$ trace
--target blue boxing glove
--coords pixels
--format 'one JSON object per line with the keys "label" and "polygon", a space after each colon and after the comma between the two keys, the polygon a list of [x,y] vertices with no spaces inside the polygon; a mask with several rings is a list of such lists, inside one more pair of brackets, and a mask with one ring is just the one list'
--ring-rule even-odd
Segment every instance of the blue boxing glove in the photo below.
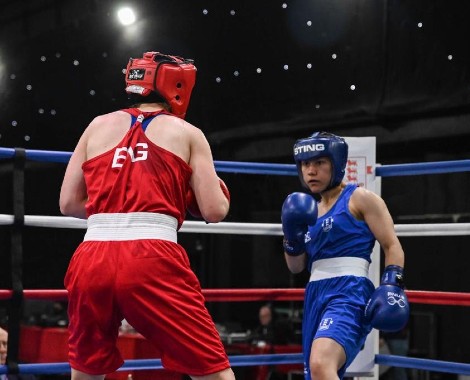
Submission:
{"label": "blue boxing glove", "polygon": [[305,252],[305,235],[308,230],[308,225],[315,225],[318,216],[317,203],[313,197],[305,193],[297,192],[288,195],[282,206],[281,219],[284,236],[283,247],[284,245],[284,250],[288,255],[297,256]]}
{"label": "blue boxing glove", "polygon": [[386,332],[394,332],[403,329],[408,321],[410,312],[408,300],[404,290],[404,285],[403,268],[396,265],[390,265],[385,268],[382,278],[380,286],[375,290],[367,304],[365,310],[365,316],[374,328]]}

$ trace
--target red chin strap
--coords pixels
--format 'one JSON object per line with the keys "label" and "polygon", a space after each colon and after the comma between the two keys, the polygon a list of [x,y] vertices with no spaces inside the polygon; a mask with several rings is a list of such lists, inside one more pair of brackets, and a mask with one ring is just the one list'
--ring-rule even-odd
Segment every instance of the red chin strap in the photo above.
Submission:
{"label": "red chin strap", "polygon": [[179,117],[184,118],[189,104],[192,90],[195,84],[196,73],[197,69],[194,65],[192,60],[186,59],[176,56],[167,55],[156,52],[145,52],[142,58],[135,59],[131,58],[128,63],[126,71],[126,93],[134,93],[143,96],[148,96],[153,90],[163,97],[170,106],[172,113]]}

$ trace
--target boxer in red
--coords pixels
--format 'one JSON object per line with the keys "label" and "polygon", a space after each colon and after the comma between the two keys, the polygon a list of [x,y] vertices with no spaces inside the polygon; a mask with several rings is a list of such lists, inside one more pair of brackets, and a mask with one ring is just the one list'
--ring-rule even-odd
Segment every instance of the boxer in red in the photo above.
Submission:
{"label": "boxer in red", "polygon": [[216,174],[209,144],[202,131],[184,120],[197,73],[193,61],[156,52],[148,52],[138,59],[130,59],[126,72],[126,88],[132,107],[96,117],[84,131],[72,155],[65,174],[60,195],[60,210],[65,215],[87,219],[88,228],[83,241],[72,256],[64,281],[69,297],[69,357],[73,380],[101,379],[121,366],[123,361],[116,344],[120,324],[124,318],[162,352],[162,364],[166,369],[190,375],[193,379],[233,380],[234,376],[218,333],[206,307],[198,279],[191,269],[186,252],[177,242],[177,232],[184,220],[187,209],[211,223],[222,221],[228,213],[230,202],[229,190]]}

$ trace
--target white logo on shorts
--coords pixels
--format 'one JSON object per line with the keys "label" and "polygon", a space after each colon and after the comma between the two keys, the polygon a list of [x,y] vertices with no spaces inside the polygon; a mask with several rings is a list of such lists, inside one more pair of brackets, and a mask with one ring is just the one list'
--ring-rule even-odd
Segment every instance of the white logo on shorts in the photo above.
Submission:
{"label": "white logo on shorts", "polygon": [[324,318],[320,323],[319,327],[319,331],[328,330],[331,324],[332,325],[333,323],[333,319],[331,318]]}

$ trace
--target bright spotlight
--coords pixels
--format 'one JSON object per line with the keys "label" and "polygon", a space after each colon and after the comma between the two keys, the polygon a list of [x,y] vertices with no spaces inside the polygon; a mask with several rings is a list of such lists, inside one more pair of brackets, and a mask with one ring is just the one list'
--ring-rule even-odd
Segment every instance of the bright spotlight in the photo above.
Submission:
{"label": "bright spotlight", "polygon": [[122,24],[126,26],[129,25],[133,24],[135,22],[136,18],[134,11],[130,8],[128,7],[124,7],[126,8],[122,8],[117,12],[118,18]]}

